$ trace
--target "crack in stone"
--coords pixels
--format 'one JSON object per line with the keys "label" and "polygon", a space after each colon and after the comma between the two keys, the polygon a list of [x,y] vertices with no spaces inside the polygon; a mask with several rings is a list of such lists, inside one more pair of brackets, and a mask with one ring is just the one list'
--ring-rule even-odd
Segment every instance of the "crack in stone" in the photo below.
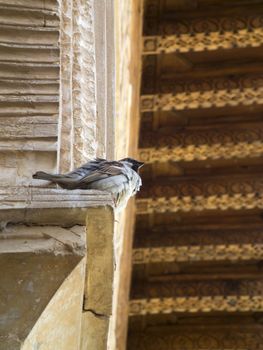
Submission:
{"label": "crack in stone", "polygon": [[83,311],[92,313],[95,317],[96,317],[104,319],[108,319],[111,317],[108,315],[102,314],[95,311],[91,309],[87,309]]}

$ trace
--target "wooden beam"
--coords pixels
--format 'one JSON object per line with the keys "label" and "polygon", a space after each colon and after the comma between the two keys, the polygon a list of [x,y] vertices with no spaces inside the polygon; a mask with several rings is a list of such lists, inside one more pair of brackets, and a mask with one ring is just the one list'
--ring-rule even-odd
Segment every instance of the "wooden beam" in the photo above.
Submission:
{"label": "wooden beam", "polygon": [[225,31],[222,33],[219,31],[206,33],[204,32],[192,34],[171,35],[163,36],[147,36],[143,38],[143,55],[155,54],[179,52],[182,53],[191,51],[198,52],[208,50],[229,49],[233,48],[258,47],[262,45],[263,39],[263,28],[255,28],[251,30],[247,29],[232,31]]}
{"label": "wooden beam", "polygon": [[229,296],[235,295],[238,296],[248,295],[253,296],[261,296],[263,301],[263,293],[262,295],[263,281],[260,272],[250,272],[241,274],[227,272],[229,273],[191,274],[179,274],[163,275],[149,276],[148,279],[141,280],[138,278],[134,278],[131,290],[131,299],[171,298],[190,297],[194,297],[199,298],[204,297]]}
{"label": "wooden beam", "polygon": [[228,106],[232,107],[240,105],[250,106],[250,105],[263,103],[263,88],[261,87],[257,89],[251,88],[246,88],[242,89],[238,88],[229,90],[225,89],[214,91],[214,90],[202,92],[197,91],[191,92],[184,92],[175,94],[173,93],[146,95],[141,95],[141,112],[162,111],[193,109],[203,108],[205,109],[215,107],[223,107]]}
{"label": "wooden beam", "polygon": [[154,30],[153,28],[148,28],[146,35],[161,35],[163,36],[171,34],[178,36],[185,34],[190,34],[194,35],[200,33],[205,33],[207,34],[217,32],[223,33],[227,31],[254,30],[261,27],[262,15],[262,3],[258,6],[255,4],[251,6],[232,6],[228,8],[220,7],[212,9],[208,5],[202,9],[198,8],[193,11],[184,12],[176,11],[176,10],[163,13],[161,19],[158,24],[158,30]]}
{"label": "wooden beam", "polygon": [[210,145],[206,144],[198,146],[192,145],[185,147],[172,147],[148,148],[144,148],[139,150],[139,154],[140,160],[146,163],[164,162],[173,161],[180,161],[187,162],[197,160],[205,160],[209,159],[213,160],[220,159],[225,159],[253,157],[259,157],[263,155],[263,142],[257,141],[250,143],[244,142],[240,142],[236,144],[229,142],[225,144],[218,144]]}
{"label": "wooden beam", "polygon": [[[246,225],[237,219],[237,223],[230,225],[227,221],[225,216],[223,223],[217,216],[212,219],[213,224],[212,228],[207,217],[205,223],[196,223],[192,221],[192,226],[190,223],[190,227],[184,227],[184,223],[181,222],[178,226],[171,224],[170,226],[166,225],[150,228],[143,229],[139,228],[135,231],[134,244],[135,250],[140,249],[152,249],[162,247],[186,247],[219,246],[225,245],[230,247],[240,245],[244,246],[252,244],[263,244],[263,235],[262,222],[257,222],[255,217],[250,218],[246,215]],[[250,220],[256,220],[253,222]]]}
{"label": "wooden beam", "polygon": [[199,127],[191,128],[187,127],[182,130],[171,129],[155,132],[145,132],[141,140],[141,144],[139,152],[141,160],[147,163],[174,161],[187,161],[213,159],[228,159],[235,158],[258,157],[263,154],[263,142],[261,142],[263,135],[263,129],[260,124],[247,124],[235,126],[236,124],[231,125],[231,130],[228,128],[229,124],[225,125],[221,125],[217,128],[213,127]]}
{"label": "wooden beam", "polygon": [[195,313],[202,312],[206,313],[215,312],[263,312],[263,296],[252,296],[248,295],[236,296],[237,295],[227,296],[218,295],[213,297],[209,296],[203,297],[191,297],[163,298],[141,299],[132,299],[130,302],[130,316],[153,314],[157,314],[182,313]]}
{"label": "wooden beam", "polygon": [[210,196],[207,197],[203,196],[199,196],[191,198],[186,196],[181,198],[177,197],[173,197],[167,198],[162,197],[154,199],[153,198],[141,199],[136,200],[137,214],[150,214],[154,213],[175,212],[181,211],[186,212],[192,211],[213,210],[218,209],[223,210],[232,209],[236,210],[245,209],[251,209],[256,208],[263,209],[263,194],[259,195],[255,193],[243,194],[239,193],[239,194],[232,195],[224,194],[226,195]]}
{"label": "wooden beam", "polygon": [[[205,350],[203,349],[215,350],[222,349],[220,350],[253,349],[260,349],[263,343],[263,325],[255,325],[235,323],[228,323],[224,326],[218,325],[215,326],[210,324],[209,320],[208,320],[200,325],[191,324],[186,327],[180,327],[180,325],[171,326],[163,324],[158,328],[151,325],[140,331],[131,331],[129,334],[127,349],[132,350],[137,349],[152,350],[154,345],[152,344],[158,344],[158,350],[179,350],[184,349]],[[129,319],[131,323],[133,318]]]}
{"label": "wooden beam", "polygon": [[172,247],[144,248],[138,248],[133,250],[133,264],[143,264],[168,262],[188,262],[211,261],[254,261],[263,260],[263,244],[235,244],[229,245],[224,244],[220,245],[203,245]]}
{"label": "wooden beam", "polygon": [[137,198],[151,198],[153,199],[178,198],[179,201],[184,199],[185,203],[190,202],[192,198],[197,201],[202,198],[217,198],[246,197],[261,198],[263,194],[263,186],[261,178],[262,171],[254,171],[256,172],[243,174],[222,175],[216,176],[217,175],[202,176],[202,173],[198,176],[178,176],[162,178],[158,178],[154,181],[152,180],[147,182],[142,189]]}

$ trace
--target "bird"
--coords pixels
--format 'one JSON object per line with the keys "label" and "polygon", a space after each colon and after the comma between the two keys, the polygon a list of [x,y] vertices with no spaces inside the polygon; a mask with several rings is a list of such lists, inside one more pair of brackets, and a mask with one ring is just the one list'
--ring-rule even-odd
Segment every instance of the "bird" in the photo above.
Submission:
{"label": "bird", "polygon": [[108,192],[112,195],[113,200],[116,211],[119,211],[125,208],[130,197],[134,196],[140,189],[142,185],[142,181],[138,171],[145,164],[132,158],[124,158],[117,161],[107,161],[106,159],[96,158],[88,162],[71,172],[64,174],[51,174],[41,171],[36,172],[32,177],[35,179],[40,179],[50,181],[60,186],[61,188],[69,190],[82,189],[91,189],[100,190]]}

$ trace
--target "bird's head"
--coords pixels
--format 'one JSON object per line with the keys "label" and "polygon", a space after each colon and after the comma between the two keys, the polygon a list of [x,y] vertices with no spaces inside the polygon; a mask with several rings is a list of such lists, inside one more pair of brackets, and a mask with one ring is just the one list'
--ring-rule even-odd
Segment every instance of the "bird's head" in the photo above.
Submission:
{"label": "bird's head", "polygon": [[140,169],[144,164],[145,163],[136,160],[132,158],[126,158],[119,160],[122,162],[124,162],[129,166],[135,171],[139,171],[137,170]]}

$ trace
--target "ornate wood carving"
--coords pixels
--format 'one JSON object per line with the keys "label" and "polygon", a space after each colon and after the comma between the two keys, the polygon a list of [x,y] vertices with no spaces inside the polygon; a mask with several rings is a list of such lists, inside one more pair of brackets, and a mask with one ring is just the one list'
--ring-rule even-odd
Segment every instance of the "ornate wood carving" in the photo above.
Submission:
{"label": "ornate wood carving", "polygon": [[175,94],[173,93],[150,95],[141,95],[141,112],[148,112],[162,110],[164,111],[177,110],[218,107],[243,105],[263,104],[263,87],[256,89],[252,88],[234,89],[229,90],[225,89],[217,91],[210,91],[202,92],[196,91],[191,93],[189,92],[184,92]]}
{"label": "ornate wood carving", "polygon": [[212,196],[216,198],[221,196],[232,197],[237,196],[241,197],[246,196],[251,196],[261,198],[263,194],[263,180],[261,177],[261,173],[257,174],[238,175],[234,177],[224,176],[211,176],[176,178],[169,177],[164,180],[159,178],[155,181],[148,181],[147,183],[139,194],[139,198],[144,197],[162,198],[173,197],[178,197],[178,199],[190,200],[195,197],[198,202],[199,198]]}
{"label": "ornate wood carving", "polygon": [[[195,35],[199,33],[209,33],[218,32],[222,33],[232,31],[230,32],[234,32],[243,30],[248,31],[252,31],[263,27],[263,16],[259,15],[249,15],[247,16],[245,12],[244,15],[236,17],[232,16],[209,17],[195,18],[190,19],[186,18],[180,19],[178,18],[173,21],[164,21],[159,23],[158,33],[163,36],[166,35],[175,35],[190,34]],[[152,28],[151,33],[148,30],[147,35],[155,34]],[[260,12],[262,9],[259,9]]]}
{"label": "ornate wood carving", "polygon": [[196,228],[196,224],[194,222],[192,229],[183,229],[179,226],[166,226],[154,227],[153,230],[146,229],[135,232],[134,242],[134,246],[136,249],[143,248],[148,248],[171,247],[177,246],[175,247],[185,246],[189,247],[196,246],[235,246],[240,245],[244,246],[252,244],[259,245],[263,244],[263,230],[261,227],[262,223],[258,223],[258,229],[247,222],[245,227],[240,223],[238,228],[230,229],[226,227],[226,222],[220,222],[220,218],[217,223],[213,223],[218,226],[216,229],[212,229],[206,228],[204,223],[202,230]]}
{"label": "ornate wood carving", "polygon": [[251,296],[247,295],[239,296],[228,296],[226,297],[218,295],[213,297],[209,296],[203,297],[188,297],[166,298],[139,299],[130,301],[130,316],[153,314],[158,314],[162,313],[166,314],[176,312],[187,312],[191,313],[216,311],[219,312],[245,312],[249,311],[258,312],[263,312],[263,296]]}
{"label": "ornate wood carving", "polygon": [[207,145],[219,144],[223,145],[229,143],[234,144],[243,143],[251,143],[255,141],[261,141],[263,137],[263,129],[262,124],[246,124],[241,126],[234,124],[231,125],[231,131],[228,124],[227,123],[222,126],[217,128],[211,127],[210,128],[206,127],[190,128],[186,127],[182,129],[166,129],[155,132],[144,132],[141,142],[141,148],[154,147],[158,148],[169,145],[169,147],[179,147]]}
{"label": "ornate wood carving", "polygon": [[[200,275],[202,276],[192,275],[175,275],[169,276],[168,282],[166,276],[160,276],[152,277],[153,281],[141,283],[135,283],[131,291],[131,299],[157,298],[196,297],[200,298],[203,297],[210,297],[210,298],[219,296],[228,297],[233,296],[237,297],[244,296],[261,296],[263,301],[263,280],[247,279],[236,279],[241,277],[234,275],[230,276],[226,274],[224,279],[210,279],[214,276]],[[251,278],[251,274],[247,276]],[[154,280],[158,278],[158,282]],[[201,278],[198,281],[197,278]]]}
{"label": "ornate wood carving", "polygon": [[181,330],[178,326],[173,328],[173,332],[166,331],[164,326],[164,332],[158,332],[149,330],[138,333],[131,332],[128,341],[128,350],[150,350],[154,349],[163,350],[219,350],[244,350],[242,349],[258,350],[262,349],[263,339],[263,327],[259,326],[254,328],[243,326],[228,325],[227,329],[214,328],[210,329],[209,324],[205,324],[200,328],[192,326],[190,331],[185,329]]}
{"label": "ornate wood carving", "polygon": [[148,163],[152,163],[157,161],[162,162],[166,162],[171,160],[176,161],[186,161],[212,159],[226,159],[262,156],[263,152],[263,144],[261,141],[263,138],[263,130],[260,126],[256,127],[249,126],[242,128],[236,128],[233,126],[231,130],[226,128],[193,130],[186,129],[183,131],[175,130],[173,134],[157,133],[144,133],[141,143],[141,148],[139,152],[141,160]]}
{"label": "ornate wood carving", "polygon": [[232,209],[237,210],[244,209],[263,208],[263,195],[259,195],[256,193],[249,193],[251,194],[218,195],[208,196],[206,197],[201,195],[191,198],[190,196],[178,197],[174,197],[166,198],[162,197],[154,199],[153,198],[141,199],[136,200],[137,214],[145,214],[169,212],[176,212],[181,211],[185,212],[194,211],[210,210],[219,209],[223,210]]}
{"label": "ornate wood carving", "polygon": [[230,30],[222,32],[203,32],[192,34],[169,35],[165,36],[147,36],[143,38],[143,54],[147,55],[150,54],[154,54],[178,52],[201,51],[209,50],[228,49],[239,47],[241,48],[248,47],[258,47],[262,45],[263,37],[263,28],[257,28],[249,29],[247,28],[236,31],[232,31]]}
{"label": "ornate wood carving", "polygon": [[185,147],[176,147],[172,148],[168,147],[154,148],[150,148],[140,149],[139,152],[140,159],[144,162],[151,163],[157,162],[178,161],[191,161],[195,160],[218,159],[244,158],[249,156],[252,157],[258,157],[263,155],[263,143],[259,141],[250,143],[242,142],[235,144],[230,142],[225,144],[203,145],[197,146],[193,145]]}
{"label": "ornate wood carving", "polygon": [[146,248],[138,248],[133,250],[133,264],[142,264],[166,262],[186,262],[209,261],[229,261],[252,260],[263,260],[263,244],[243,244],[229,245],[223,244],[221,245],[188,246],[172,247]]}
{"label": "ornate wood carving", "polygon": [[213,91],[227,90],[231,90],[238,89],[242,90],[246,88],[252,88],[255,90],[263,87],[263,76],[258,74],[257,75],[253,74],[249,75],[248,74],[238,75],[232,75],[229,77],[226,73],[221,77],[217,77],[189,79],[183,79],[175,76],[169,79],[160,79],[159,88],[158,92],[163,94],[168,93],[178,94],[183,92],[186,93]]}

